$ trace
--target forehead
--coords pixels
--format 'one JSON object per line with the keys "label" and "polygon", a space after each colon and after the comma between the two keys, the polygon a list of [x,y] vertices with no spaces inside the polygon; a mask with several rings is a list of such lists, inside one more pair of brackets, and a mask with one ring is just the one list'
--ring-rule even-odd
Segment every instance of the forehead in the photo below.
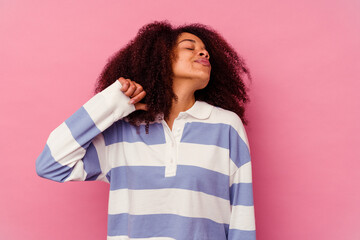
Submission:
{"label": "forehead", "polygon": [[181,33],[178,37],[177,42],[179,44],[182,42],[192,42],[196,44],[201,44],[199,45],[204,46],[204,44],[200,38],[193,34],[185,32]]}

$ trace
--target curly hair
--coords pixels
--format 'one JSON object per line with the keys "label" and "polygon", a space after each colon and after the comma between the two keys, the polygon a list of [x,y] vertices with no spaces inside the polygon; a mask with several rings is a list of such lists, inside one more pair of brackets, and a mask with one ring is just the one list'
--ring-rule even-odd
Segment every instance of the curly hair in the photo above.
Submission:
{"label": "curly hair", "polygon": [[109,58],[107,63],[100,75],[96,84],[95,93],[100,92],[121,77],[128,78],[140,84],[147,94],[140,102],[147,104],[148,111],[136,111],[127,116],[130,123],[137,126],[141,122],[145,122],[148,130],[149,122],[153,122],[160,113],[166,119],[170,112],[172,101],[177,98],[172,89],[172,80],[173,76],[172,67],[172,60],[175,58],[173,48],[175,47],[178,36],[183,32],[187,32],[195,35],[202,40],[210,56],[211,69],[210,80],[206,87],[195,92],[195,99],[206,102],[212,105],[235,112],[241,119],[246,126],[247,120],[244,115],[245,111],[245,105],[249,100],[247,93],[247,88],[244,82],[245,77],[251,81],[251,76],[249,70],[246,66],[244,61],[228,43],[224,39],[221,35],[209,26],[198,23],[181,25],[175,28],[166,20],[164,21],[155,21],[140,28],[135,38]]}

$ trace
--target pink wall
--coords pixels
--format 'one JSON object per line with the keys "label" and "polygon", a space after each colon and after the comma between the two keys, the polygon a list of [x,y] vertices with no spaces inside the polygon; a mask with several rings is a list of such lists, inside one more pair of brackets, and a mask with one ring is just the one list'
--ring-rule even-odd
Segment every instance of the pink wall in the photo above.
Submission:
{"label": "pink wall", "polygon": [[360,88],[360,33],[359,0],[333,1],[280,1],[211,1],[207,0],[174,2],[165,0],[147,1],[36,1],[2,0],[0,4],[0,102],[1,116],[0,120],[1,134],[0,143],[2,156],[0,181],[2,193],[0,200],[0,239],[12,240],[17,239],[37,240],[50,239],[105,239],[106,231],[108,185],[97,182],[82,182],[61,184],[41,179],[35,173],[35,160],[42,150],[49,133],[92,96],[93,84],[109,56],[134,37],[139,28],[150,21],[167,19],[176,25],[181,23],[200,22],[214,27],[230,42],[247,61],[254,78],[250,93],[252,100],[248,107],[249,124],[247,130],[252,152],[256,222],[258,240],[281,240],[334,239],[351,240],[360,239],[360,176],[359,172],[360,164],[360,98],[358,92]]}

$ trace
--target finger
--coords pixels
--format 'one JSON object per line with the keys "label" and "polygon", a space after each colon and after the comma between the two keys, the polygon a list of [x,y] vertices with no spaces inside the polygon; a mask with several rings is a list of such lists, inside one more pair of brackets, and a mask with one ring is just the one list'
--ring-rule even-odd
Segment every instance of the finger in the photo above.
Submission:
{"label": "finger", "polygon": [[136,89],[132,96],[130,97],[135,97],[136,96],[141,92],[143,91],[143,87],[139,84],[135,82],[132,82],[135,84],[136,88]]}
{"label": "finger", "polygon": [[148,109],[146,104],[142,103],[138,103],[136,104],[135,105],[135,109],[138,110],[143,110],[147,111]]}
{"label": "finger", "polygon": [[128,89],[124,92],[126,96],[131,97],[135,91],[136,89],[136,87],[134,83],[130,80],[129,83],[130,84]]}
{"label": "finger", "polygon": [[125,91],[127,91],[130,84],[129,85],[129,81],[122,77],[117,80],[121,83],[122,86],[120,90],[124,92]]}
{"label": "finger", "polygon": [[146,93],[147,92],[143,91],[142,92],[135,96],[136,97],[131,98],[130,102],[128,103],[132,104],[135,104],[142,100],[146,95]]}

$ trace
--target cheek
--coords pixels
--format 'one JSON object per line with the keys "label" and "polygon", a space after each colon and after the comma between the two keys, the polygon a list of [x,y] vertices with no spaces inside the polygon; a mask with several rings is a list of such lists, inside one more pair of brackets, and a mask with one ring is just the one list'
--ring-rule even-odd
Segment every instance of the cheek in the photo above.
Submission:
{"label": "cheek", "polygon": [[191,62],[181,59],[180,60],[179,58],[177,62],[173,63],[172,68],[173,66],[173,71],[175,69],[179,71],[186,71],[184,70],[189,71],[192,67]]}

